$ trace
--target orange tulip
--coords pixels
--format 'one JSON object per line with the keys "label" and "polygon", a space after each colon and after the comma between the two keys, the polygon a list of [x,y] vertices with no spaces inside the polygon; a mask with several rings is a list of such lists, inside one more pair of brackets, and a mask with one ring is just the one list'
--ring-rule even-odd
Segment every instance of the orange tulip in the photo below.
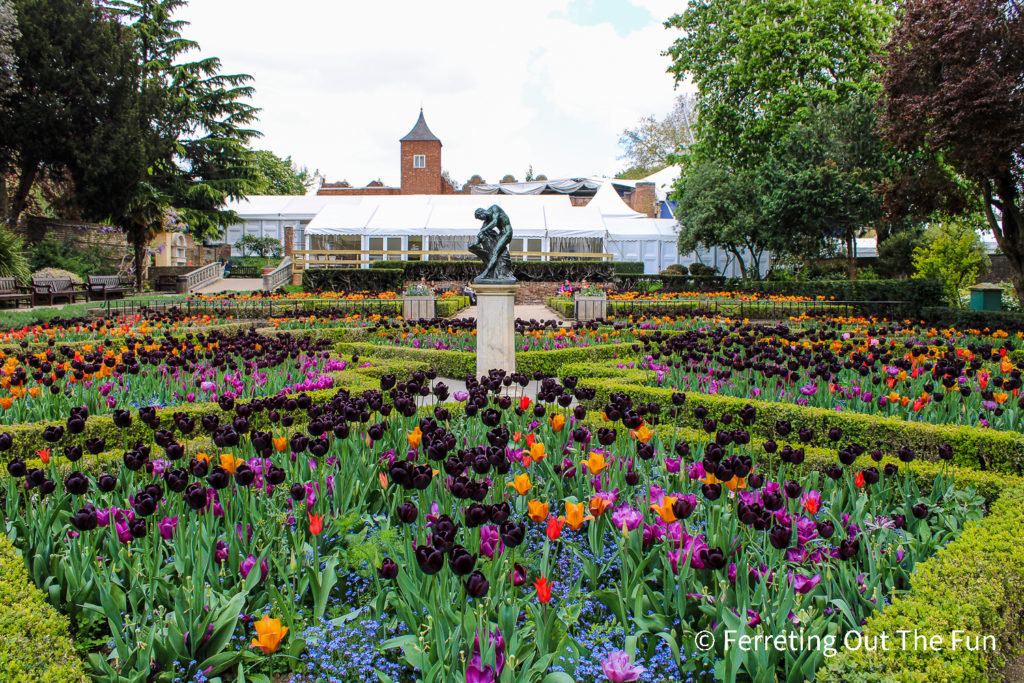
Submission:
{"label": "orange tulip", "polygon": [[204,461],[208,463],[208,464],[212,464],[212,459],[210,455],[204,452],[200,452],[195,455],[195,459],[200,461]]}
{"label": "orange tulip", "polygon": [[4,397],[0,399],[0,408],[7,410],[11,408],[14,400],[10,397]]}
{"label": "orange tulip", "polygon": [[507,485],[513,487],[520,496],[525,495],[532,486],[528,475],[524,473],[517,476]]}
{"label": "orange tulip", "polygon": [[271,619],[267,614],[260,621],[253,623],[259,637],[252,640],[252,646],[258,648],[265,654],[271,654],[277,650],[281,641],[288,631],[288,627],[282,627],[281,623],[279,619]]}
{"label": "orange tulip", "polygon": [[676,501],[676,498],[671,496],[665,496],[660,506],[653,504],[650,506],[651,510],[659,515],[664,522],[671,523],[677,520],[677,518],[673,510],[673,506]]}
{"label": "orange tulip", "polygon": [[36,451],[37,456],[38,456],[44,465],[49,463],[51,453],[49,449],[44,448]]}
{"label": "orange tulip", "polygon": [[283,437],[275,437],[273,440],[274,447],[277,452],[284,452],[288,446],[287,438],[282,436]]}
{"label": "orange tulip", "polygon": [[566,523],[575,531],[580,529],[585,521],[594,520],[593,516],[584,516],[584,512],[586,505],[585,503],[575,503],[565,502],[565,516],[560,519]]}
{"label": "orange tulip", "polygon": [[322,531],[322,523],[325,515],[315,515],[311,513],[308,513],[309,521],[309,531],[314,536],[319,536]]}
{"label": "orange tulip", "polygon": [[546,446],[541,442],[535,442],[530,448],[529,454],[532,460],[536,462],[542,461],[546,456]]}
{"label": "orange tulip", "polygon": [[226,453],[220,455],[220,466],[230,474],[235,474],[237,467],[245,462],[243,458],[237,458],[231,454]]}
{"label": "orange tulip", "polygon": [[37,387],[31,387],[28,391],[29,395],[34,398],[38,397],[40,393],[40,389]]}
{"label": "orange tulip", "polygon": [[631,431],[631,436],[635,439],[645,444],[649,442],[653,436],[653,431],[649,429],[645,423],[640,425],[639,429]]}
{"label": "orange tulip", "polygon": [[422,438],[422,433],[419,426],[417,425],[414,430],[410,432],[407,436],[407,440],[410,448],[417,449],[419,448]]}
{"label": "orange tulip", "polygon": [[599,517],[606,511],[608,504],[605,499],[598,497],[593,497],[589,503],[589,510],[594,517]]}
{"label": "orange tulip", "polygon": [[549,505],[536,500],[530,500],[528,503],[528,515],[533,522],[540,523],[547,519],[549,512]]}
{"label": "orange tulip", "polygon": [[556,432],[560,432],[563,428],[565,423],[565,418],[562,414],[557,414],[552,417],[550,421],[552,429]]}
{"label": "orange tulip", "polygon": [[590,452],[588,460],[580,461],[580,465],[585,465],[591,475],[599,475],[607,466],[605,459],[603,454],[598,452]]}

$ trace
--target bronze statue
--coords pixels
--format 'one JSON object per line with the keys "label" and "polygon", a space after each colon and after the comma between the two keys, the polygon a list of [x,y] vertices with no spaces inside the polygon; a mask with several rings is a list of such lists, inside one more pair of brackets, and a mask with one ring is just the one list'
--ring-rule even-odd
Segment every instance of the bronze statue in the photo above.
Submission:
{"label": "bronze statue", "polygon": [[509,249],[513,233],[508,215],[498,206],[494,205],[487,209],[480,208],[475,211],[475,217],[484,222],[475,240],[467,249],[484,262],[484,269],[479,276],[474,279],[474,283],[491,283],[510,284],[515,282]]}

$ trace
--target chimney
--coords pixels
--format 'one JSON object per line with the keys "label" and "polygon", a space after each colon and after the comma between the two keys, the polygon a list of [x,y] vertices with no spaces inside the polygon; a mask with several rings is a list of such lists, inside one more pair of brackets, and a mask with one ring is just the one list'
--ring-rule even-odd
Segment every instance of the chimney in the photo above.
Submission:
{"label": "chimney", "polygon": [[657,203],[656,199],[655,186],[653,182],[640,181],[636,183],[632,205],[633,210],[645,214],[649,217],[653,218],[657,217]]}

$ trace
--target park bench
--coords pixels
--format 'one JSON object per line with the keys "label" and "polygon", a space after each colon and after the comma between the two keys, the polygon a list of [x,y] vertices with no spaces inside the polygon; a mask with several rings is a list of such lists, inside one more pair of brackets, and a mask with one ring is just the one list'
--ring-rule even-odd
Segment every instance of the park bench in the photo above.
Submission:
{"label": "park bench", "polygon": [[31,282],[33,293],[33,305],[45,304],[52,306],[57,299],[65,299],[70,303],[79,297],[87,298],[88,290],[75,285],[70,278],[42,278],[34,277]]}
{"label": "park bench", "polygon": [[27,287],[21,287],[17,285],[16,278],[12,277],[0,277],[0,302],[14,301],[16,309],[22,300],[26,301],[30,306],[32,302],[32,295]]}
{"label": "park bench", "polygon": [[132,278],[115,275],[106,275],[102,276],[88,276],[88,291],[90,300],[97,300],[101,299],[106,302],[109,298],[119,298],[134,291]]}

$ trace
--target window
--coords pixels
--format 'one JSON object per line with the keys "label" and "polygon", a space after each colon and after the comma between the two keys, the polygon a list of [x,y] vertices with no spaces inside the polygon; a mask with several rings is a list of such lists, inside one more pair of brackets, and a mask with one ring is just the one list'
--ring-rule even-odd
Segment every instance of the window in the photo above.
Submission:
{"label": "window", "polygon": [[426,168],[425,155],[413,155],[413,167],[419,169]]}
{"label": "window", "polygon": [[[423,248],[423,237],[417,236],[410,236],[408,239],[408,251],[421,251]],[[407,257],[409,261],[417,261],[422,260],[422,256],[418,254],[409,254]]]}
{"label": "window", "polygon": [[542,247],[542,242],[541,238],[530,238],[526,239],[520,238],[513,238],[510,245],[510,251],[515,260],[522,260],[539,261],[542,257],[538,254],[534,254],[529,256],[525,256],[520,252],[540,252]]}

